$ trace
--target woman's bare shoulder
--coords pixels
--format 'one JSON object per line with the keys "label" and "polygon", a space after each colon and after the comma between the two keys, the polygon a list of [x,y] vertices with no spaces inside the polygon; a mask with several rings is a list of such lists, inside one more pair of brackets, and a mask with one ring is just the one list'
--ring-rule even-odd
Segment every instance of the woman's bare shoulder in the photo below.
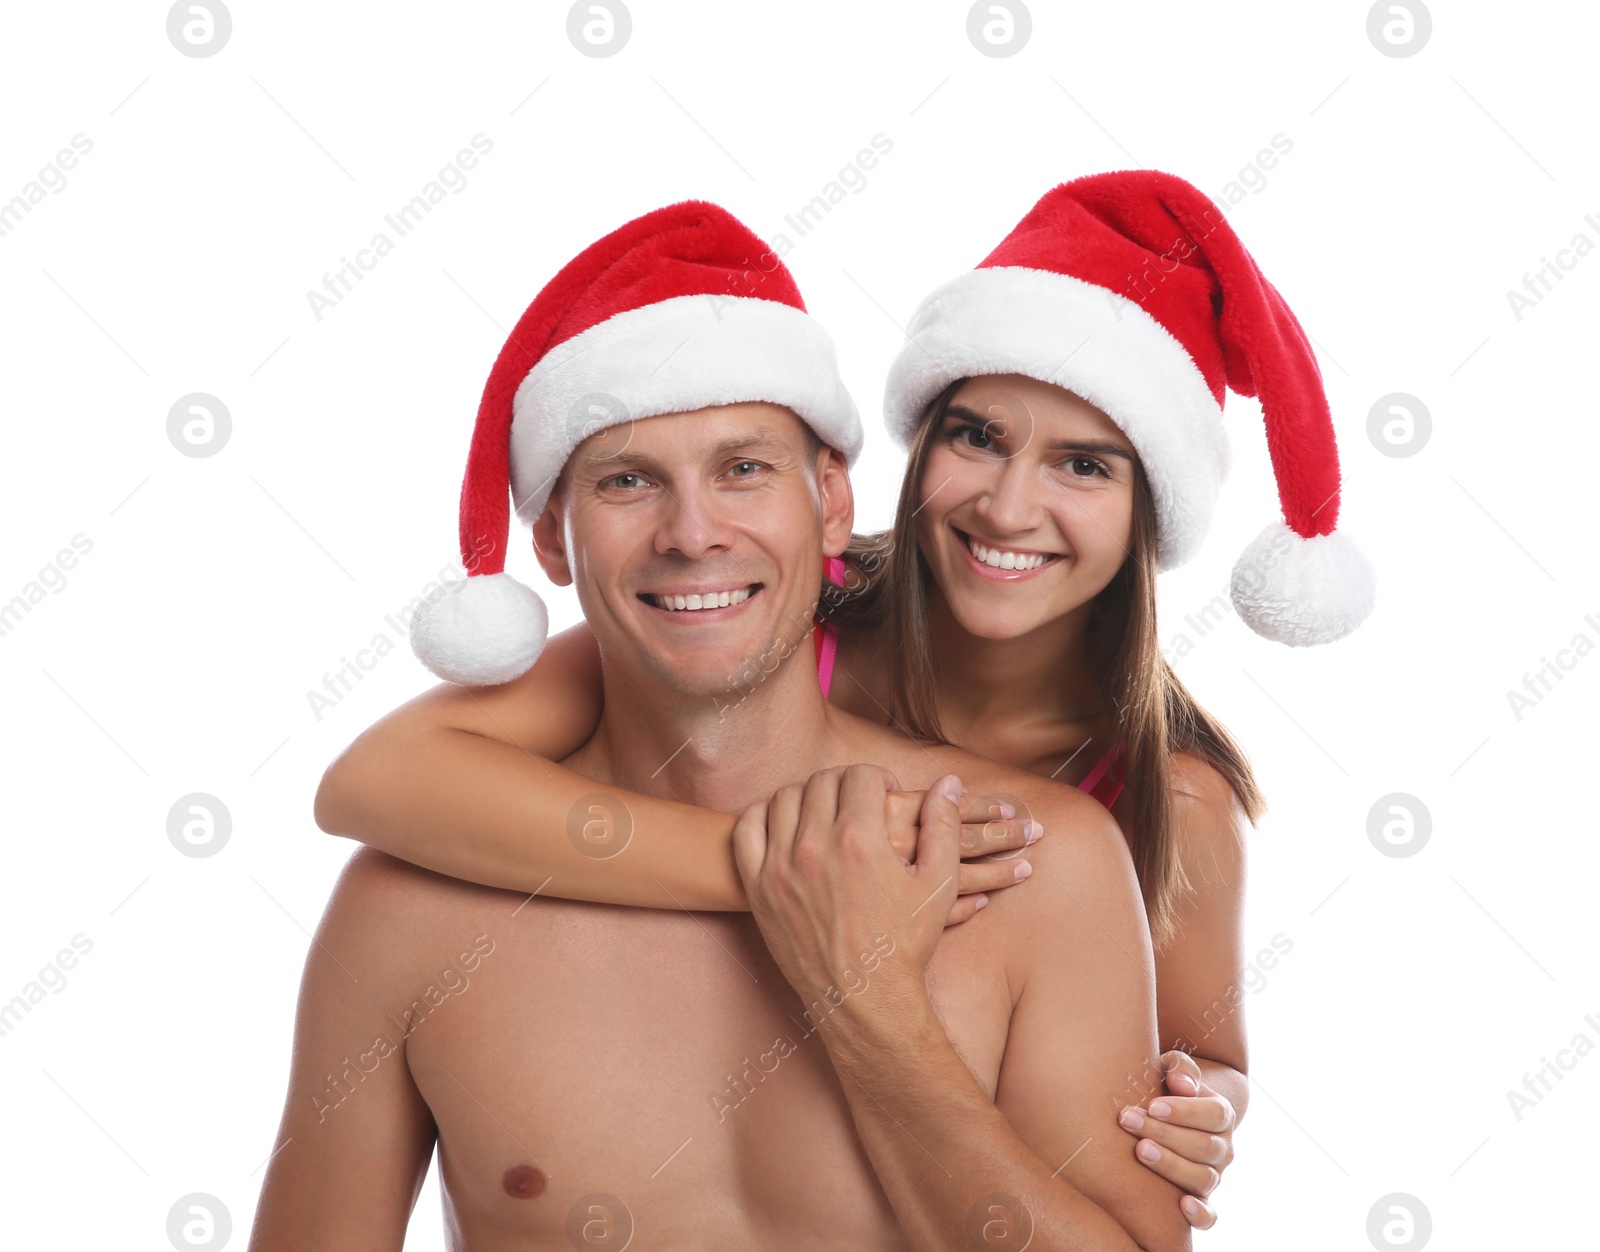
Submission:
{"label": "woman's bare shoulder", "polygon": [[1185,796],[1204,803],[1225,805],[1233,792],[1225,777],[1199,753],[1185,749],[1173,753],[1170,759],[1169,786],[1175,796]]}
{"label": "woman's bare shoulder", "polygon": [[1224,882],[1235,877],[1245,858],[1245,835],[1250,824],[1239,799],[1226,777],[1201,755],[1185,750],[1172,755],[1169,782],[1172,799],[1173,829],[1184,868],[1193,882],[1196,874],[1208,882],[1216,869]]}

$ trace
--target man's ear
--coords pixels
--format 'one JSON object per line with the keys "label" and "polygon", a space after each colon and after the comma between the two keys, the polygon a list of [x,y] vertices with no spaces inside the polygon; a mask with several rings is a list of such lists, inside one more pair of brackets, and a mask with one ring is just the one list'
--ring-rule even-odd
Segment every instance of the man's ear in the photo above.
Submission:
{"label": "man's ear", "polygon": [[560,492],[553,490],[545,506],[533,524],[532,534],[536,557],[549,580],[557,586],[571,585],[573,580],[566,548],[564,530],[564,508]]}
{"label": "man's ear", "polygon": [[852,534],[854,511],[853,490],[849,474],[848,463],[843,453],[825,443],[818,453],[816,478],[824,507],[823,551],[830,556],[842,555],[849,543]]}

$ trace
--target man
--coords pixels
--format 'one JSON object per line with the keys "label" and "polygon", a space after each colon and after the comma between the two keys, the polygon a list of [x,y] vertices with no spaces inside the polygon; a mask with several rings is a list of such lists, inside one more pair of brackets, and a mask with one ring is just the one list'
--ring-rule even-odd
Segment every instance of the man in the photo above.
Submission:
{"label": "man", "polygon": [[[365,849],[353,855],[332,896],[305,967],[287,1106],[253,1230],[252,1249],[399,1248],[436,1137],[451,1245],[486,1252],[533,1247],[860,1248],[1051,1247],[1188,1248],[1177,1190],[1139,1163],[1115,1120],[1123,1104],[1142,1102],[1158,1072],[1152,956],[1136,882],[1117,826],[1092,798],[949,748],[927,746],[826,704],[804,646],[821,582],[821,553],[842,551],[854,517],[847,462],[858,441],[808,375],[768,394],[677,411],[637,401],[539,450],[517,428],[533,407],[507,418],[517,496],[538,502],[533,531],[541,567],[556,584],[573,583],[601,651],[606,710],[591,740],[563,763],[597,783],[744,814],[736,846],[755,915],[633,909],[510,893],[444,877]],[[972,790],[1013,795],[1051,834],[1028,853],[1039,882],[995,897],[982,920],[943,931],[956,886],[956,806],[930,789],[915,868],[892,855],[883,828],[884,787],[933,789],[955,773]],[[433,631],[435,666],[521,672],[542,642],[542,613],[515,618],[517,597],[485,563]],[[491,409],[554,385],[543,366],[582,363],[581,388],[617,343],[653,381],[673,370],[639,355],[637,335],[560,352],[610,316],[565,336],[536,300],[496,365],[525,381],[489,380],[473,453],[501,444],[484,432]],[[659,219],[640,235],[602,240],[627,263],[582,255],[545,292],[576,270],[604,282],[669,233]],[[787,656],[725,716],[731,676],[755,656]],[[472,460],[463,502],[463,548],[494,527],[473,510],[494,493],[475,490]],[[727,344],[685,342],[672,352],[732,363]],[[726,593],[728,606],[680,610],[672,598]],[[538,626],[533,646],[507,620]],[[656,311],[682,294],[633,303]]]}

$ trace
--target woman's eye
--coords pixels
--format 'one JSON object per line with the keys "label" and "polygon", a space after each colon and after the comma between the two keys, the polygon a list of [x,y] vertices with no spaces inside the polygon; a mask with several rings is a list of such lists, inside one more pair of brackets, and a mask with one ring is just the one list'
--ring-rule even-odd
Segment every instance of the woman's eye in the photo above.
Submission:
{"label": "woman's eye", "polygon": [[[957,426],[950,432],[952,438],[966,443],[970,447],[980,450],[987,450],[992,446],[991,437],[985,429],[969,424],[962,424]],[[973,436],[985,442],[979,443],[973,443],[967,436]]]}
{"label": "woman's eye", "polygon": [[[1108,478],[1112,477],[1108,468],[1096,458],[1086,455],[1079,455],[1070,459],[1068,465],[1072,467],[1075,476],[1082,477],[1098,475]],[[1078,472],[1081,466],[1089,466],[1088,474]]]}

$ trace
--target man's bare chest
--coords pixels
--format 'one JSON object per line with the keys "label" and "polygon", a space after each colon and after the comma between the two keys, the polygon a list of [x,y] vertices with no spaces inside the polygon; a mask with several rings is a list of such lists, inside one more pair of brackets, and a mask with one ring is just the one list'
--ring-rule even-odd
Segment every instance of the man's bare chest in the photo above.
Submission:
{"label": "man's bare chest", "polygon": [[[827,1018],[845,996],[871,996],[874,982],[870,954],[840,985],[840,997],[807,1006],[782,977],[749,914],[683,914],[537,899],[510,915],[519,898],[485,889],[463,903],[493,942],[467,989],[410,1036],[407,1061],[438,1125],[446,1186],[465,1226],[485,1221],[528,1237],[564,1238],[570,1211],[588,1196],[609,1197],[652,1228],[702,1232],[706,1248],[721,1230],[730,1241],[781,1234],[790,1246],[805,1246],[795,1233],[814,1229],[819,1248],[846,1231],[896,1247],[892,1213],[854,1131],[848,1104],[826,1051]],[[930,988],[951,1040],[987,1093],[995,1090],[1011,1005],[997,961],[979,940],[977,921],[947,934],[930,969]]]}

